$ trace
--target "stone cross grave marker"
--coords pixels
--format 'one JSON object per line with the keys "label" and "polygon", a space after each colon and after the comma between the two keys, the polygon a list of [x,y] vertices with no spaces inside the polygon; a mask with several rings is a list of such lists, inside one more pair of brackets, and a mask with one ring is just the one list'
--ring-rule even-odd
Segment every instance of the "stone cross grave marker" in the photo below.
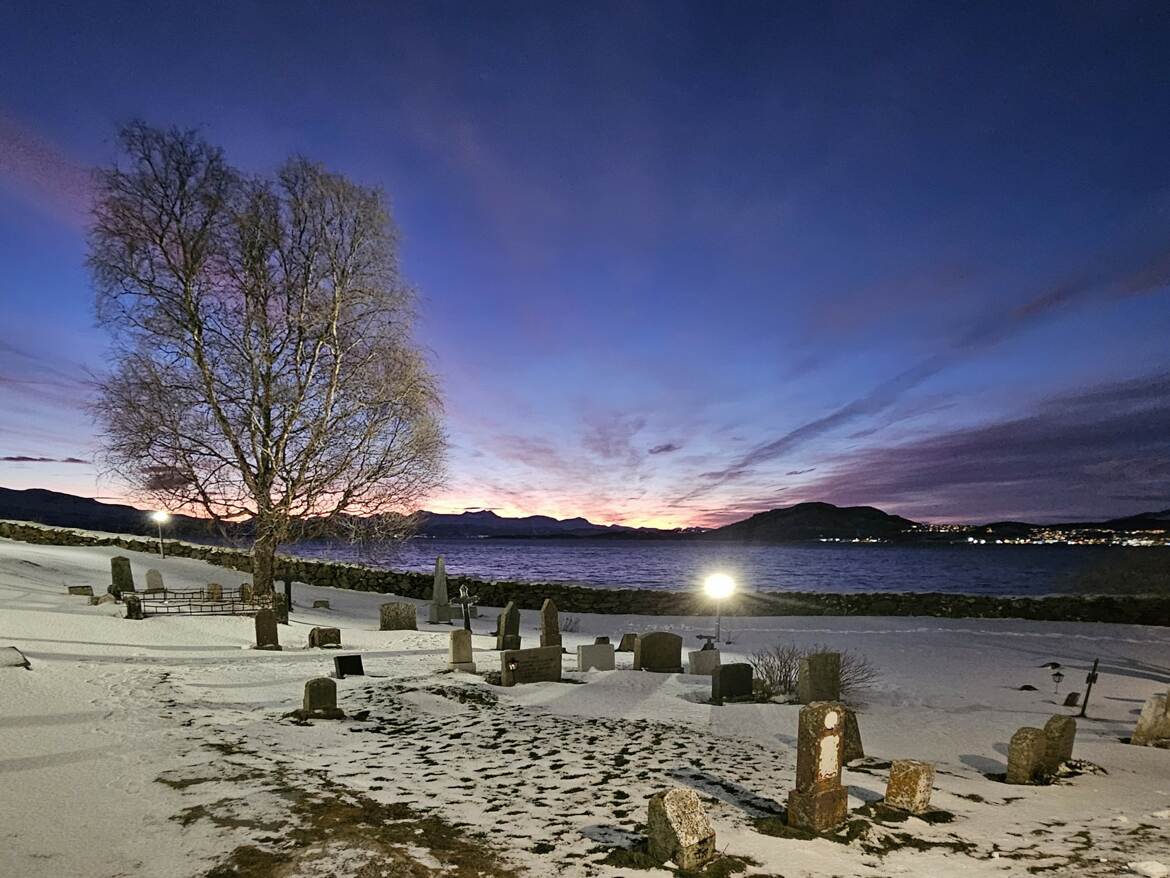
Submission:
{"label": "stone cross grave marker", "polygon": [[550,598],[543,601],[540,612],[540,646],[545,647],[562,647],[559,614],[556,603]]}
{"label": "stone cross grave marker", "polygon": [[797,752],[796,788],[790,792],[788,800],[788,825],[814,832],[824,832],[835,828],[845,820],[847,809],[847,790],[841,785],[843,705],[832,702],[818,702],[804,706],[800,711]]}
{"label": "stone cross grave marker", "polygon": [[501,685],[505,686],[541,682],[560,682],[562,678],[562,655],[560,647],[540,647],[527,649],[505,650],[501,653]]}
{"label": "stone cross grave marker", "polygon": [[476,667],[473,657],[472,636],[471,632],[464,628],[459,628],[449,633],[449,648],[448,667],[453,670],[475,673]]}
{"label": "stone cross grave marker", "polygon": [[892,760],[884,802],[887,806],[915,814],[925,814],[929,809],[935,772],[934,764],[913,760]]}
{"label": "stone cross grave marker", "polygon": [[338,679],[343,679],[347,676],[364,676],[364,667],[361,655],[338,655],[333,657],[334,671],[334,676]]}
{"label": "stone cross grave marker", "polygon": [[693,789],[677,788],[652,796],[649,802],[647,824],[648,854],[660,864],[672,860],[682,871],[698,871],[716,857],[715,831],[702,806],[700,799]]}
{"label": "stone cross grave marker", "polygon": [[1170,741],[1170,693],[1161,693],[1150,696],[1144,704],[1131,739],[1132,744],[1142,746],[1166,746]]}
{"label": "stone cross grave marker", "polygon": [[160,592],[165,590],[163,579],[161,572],[154,568],[146,570],[145,579],[145,591],[148,593]]}
{"label": "stone cross grave marker", "polygon": [[520,621],[519,609],[510,600],[498,617],[497,638],[496,650],[521,650],[521,639],[519,631]]}
{"label": "stone cross grave marker", "polygon": [[309,647],[320,648],[338,649],[342,647],[340,629],[335,627],[315,627],[310,630],[309,634],[308,643]]}
{"label": "stone cross grave marker", "polygon": [[436,560],[431,600],[429,605],[428,622],[432,624],[450,623],[453,618],[453,609],[449,601],[444,556],[438,556]]}
{"label": "stone cross grave marker", "polygon": [[1063,715],[1054,715],[1046,723],[1043,729],[1046,741],[1045,753],[1041,769],[1044,774],[1050,776],[1055,775],[1062,765],[1072,759],[1077,726],[1075,718]]}
{"label": "stone cross grave marker", "polygon": [[616,651],[619,652],[634,652],[637,639],[636,633],[623,633]]}
{"label": "stone cross grave marker", "polygon": [[333,719],[344,719],[345,715],[337,706],[337,689],[335,681],[327,677],[318,677],[305,682],[302,714],[308,718]]}
{"label": "stone cross grave marker", "polygon": [[256,640],[255,649],[264,650],[280,651],[282,647],[279,643],[276,614],[270,609],[262,608],[256,612],[254,619]]}
{"label": "stone cross grave marker", "polygon": [[801,660],[798,673],[797,690],[798,701],[803,704],[825,701],[840,701],[840,654],[832,652],[810,654]]}
{"label": "stone cross grave marker", "polygon": [[113,556],[111,560],[111,574],[112,584],[109,591],[116,596],[124,592],[135,592],[135,586],[129,558],[122,556]]}
{"label": "stone cross grave marker", "polygon": [[635,641],[633,667],[637,670],[666,673],[682,673],[681,659],[682,641],[681,636],[668,632],[653,632],[639,635]]}
{"label": "stone cross grave marker", "polygon": [[607,642],[588,645],[578,645],[577,650],[577,671],[582,672],[590,670],[610,671],[615,669],[615,654],[613,645]]}
{"label": "stone cross grave marker", "polygon": [[[470,595],[467,584],[461,584],[459,591],[459,596],[456,600],[462,611],[463,626],[466,631],[471,632],[471,618],[478,618],[478,610],[477,605],[478,597]],[[476,613],[471,613],[474,608]]]}
{"label": "stone cross grave marker", "polygon": [[733,663],[717,666],[711,676],[711,702],[717,705],[721,705],[728,701],[738,701],[751,700],[753,696],[753,666],[747,663]]}
{"label": "stone cross grave marker", "polygon": [[1032,784],[1042,776],[1047,744],[1047,738],[1043,730],[1032,727],[1022,727],[1013,735],[1009,744],[1008,765],[1005,779],[1008,784]]}
{"label": "stone cross grave marker", "polygon": [[380,630],[386,631],[391,630],[417,630],[417,612],[414,604],[406,602],[383,603],[380,607]]}

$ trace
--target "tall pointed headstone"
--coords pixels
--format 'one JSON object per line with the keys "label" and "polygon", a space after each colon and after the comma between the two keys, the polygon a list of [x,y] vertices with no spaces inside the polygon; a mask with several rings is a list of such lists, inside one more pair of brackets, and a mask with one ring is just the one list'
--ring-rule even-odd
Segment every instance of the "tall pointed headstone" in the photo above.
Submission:
{"label": "tall pointed headstone", "polygon": [[541,626],[540,647],[561,647],[562,643],[558,607],[551,598],[544,600],[541,608],[540,622]]}
{"label": "tall pointed headstone", "polygon": [[432,596],[429,608],[428,620],[431,624],[446,623],[450,622],[453,618],[451,605],[448,598],[447,581],[445,566],[445,560],[443,556],[438,556],[436,560]]}
{"label": "tall pointed headstone", "polygon": [[520,618],[519,609],[510,600],[498,618],[497,637],[497,650],[517,650],[521,648],[521,639],[519,631]]}

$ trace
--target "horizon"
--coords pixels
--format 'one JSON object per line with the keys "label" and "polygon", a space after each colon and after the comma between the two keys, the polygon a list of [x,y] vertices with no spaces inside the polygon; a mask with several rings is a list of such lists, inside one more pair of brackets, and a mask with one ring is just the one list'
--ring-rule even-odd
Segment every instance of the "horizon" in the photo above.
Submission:
{"label": "horizon", "polygon": [[83,409],[89,373],[102,369],[108,339],[93,325],[92,286],[84,265],[90,170],[114,161],[117,124],[131,118],[198,130],[247,171],[269,171],[297,152],[388,194],[401,235],[405,274],[420,290],[418,337],[441,381],[451,446],[448,484],[424,504],[432,512],[488,511],[650,527],[717,526],[806,501],[869,506],[925,523],[1100,521],[1170,508],[1170,108],[1165,100],[1170,7],[1155,3],[948,9],[902,4],[799,10],[632,5],[503,15],[468,6],[457,17],[425,3],[388,10],[358,5],[324,18],[296,4],[277,22],[256,6],[188,20],[168,9],[152,15],[20,5],[0,12],[0,258],[0,408],[0,484],[133,503],[134,493],[100,477],[95,431]]}

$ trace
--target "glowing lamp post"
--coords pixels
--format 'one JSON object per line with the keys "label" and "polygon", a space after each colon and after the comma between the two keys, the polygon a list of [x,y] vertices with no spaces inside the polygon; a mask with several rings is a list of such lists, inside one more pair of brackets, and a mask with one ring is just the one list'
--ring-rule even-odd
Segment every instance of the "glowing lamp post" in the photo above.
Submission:
{"label": "glowing lamp post", "polygon": [[162,528],[169,521],[171,517],[169,513],[165,511],[154,511],[150,516],[152,521],[156,523],[158,530],[158,543],[160,558],[165,558]]}
{"label": "glowing lamp post", "polygon": [[732,595],[736,586],[734,581],[728,574],[716,573],[708,577],[704,583],[704,590],[708,597],[715,601],[717,617],[716,626],[716,644],[721,640],[721,609],[722,601]]}

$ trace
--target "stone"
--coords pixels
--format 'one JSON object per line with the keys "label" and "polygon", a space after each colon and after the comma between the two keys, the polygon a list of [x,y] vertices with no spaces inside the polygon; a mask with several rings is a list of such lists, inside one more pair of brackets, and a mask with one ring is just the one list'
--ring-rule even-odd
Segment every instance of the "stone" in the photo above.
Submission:
{"label": "stone", "polygon": [[607,636],[597,636],[594,641],[595,645],[606,644],[610,644],[610,638]]}
{"label": "stone", "polygon": [[443,556],[439,556],[436,560],[432,593],[428,614],[428,622],[432,624],[449,623],[455,616],[455,611],[448,598],[447,579],[445,568],[445,560]]}
{"label": "stone", "polygon": [[508,650],[521,650],[521,638],[519,633],[520,617],[518,608],[510,600],[498,617],[497,630],[497,642],[496,649],[501,651]]}
{"label": "stone", "polygon": [[692,789],[677,788],[652,796],[649,802],[646,830],[649,855],[660,864],[672,860],[681,871],[699,870],[716,857],[715,831],[703,808],[697,793]]}
{"label": "stone", "polygon": [[108,593],[102,595],[90,598],[91,605],[100,605],[110,603],[114,603],[117,601],[117,597],[113,593]]}
{"label": "stone", "polygon": [[148,593],[160,592],[165,590],[163,579],[161,572],[156,569],[148,569],[145,575],[145,591]]}
{"label": "stone", "polygon": [[1043,730],[1046,738],[1045,753],[1041,771],[1048,776],[1055,775],[1062,765],[1072,759],[1077,726],[1075,718],[1063,715],[1054,715],[1046,723]]}
{"label": "stone", "polygon": [[256,638],[256,644],[254,648],[262,650],[280,651],[282,648],[279,643],[276,617],[273,611],[267,608],[262,608],[256,612],[254,619]]}
{"label": "stone", "polygon": [[338,679],[343,679],[347,676],[365,676],[362,655],[338,655],[333,657],[334,671],[334,676]]}
{"label": "stone", "polygon": [[302,713],[306,718],[337,719],[344,719],[344,713],[337,708],[337,690],[335,681],[327,677],[318,677],[310,680],[305,683]]}
{"label": "stone", "polygon": [[692,675],[698,675],[711,676],[721,663],[719,649],[704,649],[702,650],[688,652],[688,673]]}
{"label": "stone", "polygon": [[309,634],[308,643],[309,647],[338,649],[342,647],[340,629],[335,627],[315,627],[310,630]]}
{"label": "stone", "polygon": [[542,604],[540,612],[540,646],[545,647],[556,646],[561,648],[562,644],[558,607],[552,599],[545,599]]}
{"label": "stone", "polygon": [[125,618],[132,620],[143,620],[144,616],[141,598],[134,594],[127,593],[123,597],[125,604]]}
{"label": "stone", "polygon": [[811,654],[801,660],[798,673],[797,696],[799,703],[806,704],[817,702],[835,702],[840,700],[840,653],[825,652]]}
{"label": "stone", "polygon": [[289,604],[284,595],[279,593],[272,593],[272,610],[278,623],[288,625],[289,608]]}
{"label": "stone", "polygon": [[1150,697],[1144,704],[1131,739],[1131,743],[1140,746],[1166,746],[1170,739],[1170,693],[1159,693]]}
{"label": "stone", "polygon": [[865,754],[856,713],[846,706],[843,730],[842,751],[842,759],[845,765],[857,759],[865,758]]}
{"label": "stone", "polygon": [[742,701],[753,700],[753,666],[747,663],[732,663],[727,665],[720,665],[715,668],[711,676],[711,700],[713,704],[721,705],[728,701]]}
{"label": "stone", "polygon": [[393,602],[380,605],[380,630],[386,631],[391,630],[417,630],[417,611],[414,603],[402,602]]}
{"label": "stone", "polygon": [[312,606],[313,609],[331,609],[330,602],[331,601],[319,599],[313,601]]}
{"label": "stone", "polygon": [[1013,735],[1009,744],[1008,765],[1005,779],[1008,784],[1030,784],[1035,782],[1042,776],[1047,744],[1047,739],[1043,730],[1032,727],[1022,727]]}
{"label": "stone", "polygon": [[243,583],[240,587],[239,592],[241,601],[245,603],[250,603],[253,601],[254,593],[253,588],[251,584]]}
{"label": "stone", "polygon": [[21,668],[31,670],[31,665],[25,655],[17,648],[13,646],[0,647],[0,668]]}
{"label": "stone", "polygon": [[501,652],[501,685],[506,686],[542,682],[560,682],[562,678],[562,653],[560,647],[540,647],[527,649],[505,650]]}
{"label": "stone", "polygon": [[1062,706],[1069,708],[1075,708],[1079,706],[1080,693],[1077,691],[1072,691],[1067,694]]}
{"label": "stone", "polygon": [[473,656],[472,633],[464,628],[458,628],[450,633],[449,642],[448,667],[453,670],[475,673],[476,667]]}
{"label": "stone", "polygon": [[633,633],[625,633],[622,636],[616,651],[619,652],[634,652],[637,638],[637,635]]}
{"label": "stone", "polygon": [[223,600],[223,589],[221,584],[217,583],[209,583],[205,589],[206,599],[213,602],[219,602]]}
{"label": "stone", "polygon": [[839,826],[845,819],[847,811],[847,791],[841,784],[842,750],[842,731],[845,709],[843,705],[833,702],[815,702],[800,709],[797,747],[796,788],[789,793],[787,820],[789,826],[813,832],[826,832]]}
{"label": "stone", "polygon": [[129,558],[122,556],[113,556],[111,560],[111,593],[118,597],[122,592],[135,592],[135,586]]}
{"label": "stone", "polygon": [[615,651],[613,645],[607,642],[588,645],[578,645],[577,650],[577,672],[583,672],[591,670],[610,671],[615,670]]}
{"label": "stone", "polygon": [[94,595],[92,586],[86,585],[84,586],[68,586],[67,589],[69,595],[76,596],[84,596],[91,597]]}
{"label": "stone", "polygon": [[892,760],[884,803],[889,807],[915,814],[925,814],[929,809],[935,773],[934,764],[913,760]]}
{"label": "stone", "polygon": [[682,673],[681,659],[682,641],[681,636],[667,632],[653,632],[637,636],[634,647],[633,669],[664,673]]}

